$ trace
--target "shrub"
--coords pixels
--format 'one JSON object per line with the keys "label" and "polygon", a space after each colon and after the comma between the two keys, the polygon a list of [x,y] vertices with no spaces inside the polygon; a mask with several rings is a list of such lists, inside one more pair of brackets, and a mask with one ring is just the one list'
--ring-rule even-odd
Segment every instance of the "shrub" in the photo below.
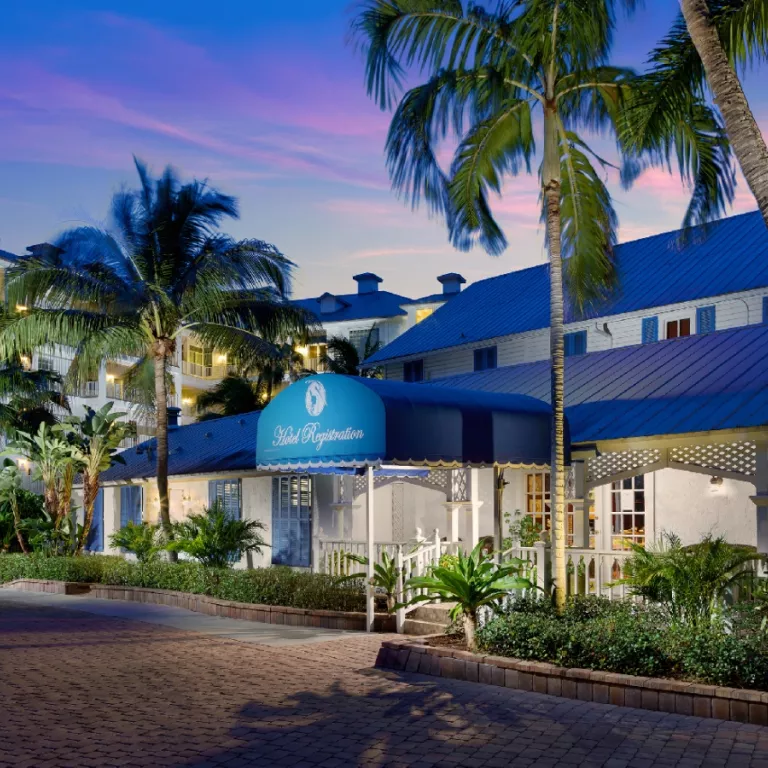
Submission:
{"label": "shrub", "polygon": [[221,503],[217,502],[200,514],[189,514],[185,520],[172,525],[172,539],[165,547],[170,551],[186,553],[202,564],[214,568],[230,567],[248,552],[261,552],[261,548],[266,545],[260,533],[265,527],[262,522],[235,519],[228,515]]}
{"label": "shrub", "polygon": [[135,555],[138,561],[144,563],[156,560],[164,547],[160,541],[160,527],[143,522],[138,524],[129,521],[125,527],[110,535],[110,544],[112,548],[120,548]]}
{"label": "shrub", "polygon": [[131,562],[116,556],[43,557],[39,555],[1,554],[0,559],[0,583],[22,578],[29,578],[154,588],[208,595],[234,601],[320,610],[365,611],[365,595],[357,586],[338,583],[333,577],[280,567],[243,570],[237,569],[212,569],[193,562],[168,563],[160,560],[145,563]]}
{"label": "shrub", "polygon": [[569,601],[563,614],[558,616],[547,600],[519,600],[509,609],[494,618],[478,631],[478,645],[484,652],[529,660],[546,661],[570,668],[583,668],[653,677],[676,677],[709,684],[768,689],[768,648],[764,634],[754,631],[754,617],[730,612],[723,620],[705,624],[670,624],[664,608],[637,604],[628,601],[610,602],[603,598],[585,597]]}

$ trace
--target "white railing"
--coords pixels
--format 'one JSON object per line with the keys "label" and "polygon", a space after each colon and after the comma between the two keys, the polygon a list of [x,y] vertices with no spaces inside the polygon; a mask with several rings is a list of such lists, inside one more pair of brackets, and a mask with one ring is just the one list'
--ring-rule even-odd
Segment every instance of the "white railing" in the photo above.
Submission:
{"label": "white railing", "polygon": [[[365,573],[365,566],[351,559],[350,555],[357,557],[367,557],[367,543],[363,541],[340,539],[330,539],[317,537],[314,541],[314,547],[315,551],[313,561],[317,572],[337,577],[345,576],[356,573]],[[380,562],[382,553],[386,552],[390,557],[395,558],[399,550],[406,546],[404,543],[390,542],[376,542],[374,546],[374,562]]]}
{"label": "white railing", "polygon": [[209,379],[218,379],[225,378],[229,373],[234,371],[233,367],[226,364],[210,365],[206,365],[199,363],[186,360],[182,360],[182,373],[200,378]]}
{"label": "white railing", "polygon": [[[567,577],[566,590],[568,595],[600,595],[612,600],[625,598],[629,593],[624,585],[609,586],[622,577],[623,564],[632,553],[624,551],[603,551],[588,549],[566,548],[566,565]],[[515,556],[525,562],[529,573],[529,578],[547,593],[549,592],[552,554],[550,545],[542,542],[530,547],[514,547],[503,554],[505,560]]]}
{"label": "white railing", "polygon": [[396,626],[397,632],[402,632],[407,612],[414,610],[416,606],[407,606],[410,602],[420,591],[408,587],[408,580],[415,577],[427,575],[431,568],[439,564],[440,557],[446,549],[446,544],[440,541],[439,532],[435,529],[432,540],[423,543],[414,550],[406,554],[398,549],[396,562],[398,573],[397,595]]}

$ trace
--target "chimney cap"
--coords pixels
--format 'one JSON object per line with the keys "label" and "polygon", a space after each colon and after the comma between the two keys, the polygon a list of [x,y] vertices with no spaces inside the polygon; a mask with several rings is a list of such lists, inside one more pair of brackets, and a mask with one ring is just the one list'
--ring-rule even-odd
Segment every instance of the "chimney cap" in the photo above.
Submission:
{"label": "chimney cap", "polygon": [[441,284],[450,283],[454,283],[465,284],[467,281],[461,274],[457,273],[447,273],[437,277],[437,279]]}
{"label": "chimney cap", "polygon": [[353,276],[353,279],[358,282],[363,281],[374,281],[377,283],[382,283],[383,279],[379,276],[370,272],[366,272]]}

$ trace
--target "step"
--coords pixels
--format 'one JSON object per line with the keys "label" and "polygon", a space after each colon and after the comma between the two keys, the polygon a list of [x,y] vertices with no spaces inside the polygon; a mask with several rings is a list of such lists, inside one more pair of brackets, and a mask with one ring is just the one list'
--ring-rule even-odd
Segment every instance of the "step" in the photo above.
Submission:
{"label": "step", "polygon": [[408,617],[420,621],[435,623],[447,627],[451,622],[449,614],[455,605],[450,603],[436,604],[429,603],[420,605],[408,613]]}
{"label": "step", "polygon": [[413,619],[411,618],[406,618],[403,628],[403,633],[407,635],[420,636],[427,635],[444,634],[447,626],[448,625]]}

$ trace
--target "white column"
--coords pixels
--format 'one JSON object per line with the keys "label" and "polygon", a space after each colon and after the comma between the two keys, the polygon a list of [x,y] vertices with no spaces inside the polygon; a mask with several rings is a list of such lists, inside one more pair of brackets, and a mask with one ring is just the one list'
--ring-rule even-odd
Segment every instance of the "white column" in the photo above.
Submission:
{"label": "white column", "polygon": [[471,536],[470,549],[473,549],[479,541],[479,510],[481,503],[479,497],[479,470],[473,467],[470,471],[470,493],[471,515]]}
{"label": "white column", "polygon": [[460,505],[453,502],[446,503],[447,511],[447,525],[448,531],[447,538],[449,543],[457,544],[459,540],[459,507]]}
{"label": "white column", "polygon": [[367,601],[366,612],[367,616],[366,627],[367,632],[372,632],[374,628],[375,609],[374,592],[372,581],[374,574],[374,559],[375,555],[374,548],[374,470],[370,465],[366,470],[367,477],[366,524],[366,541],[367,567],[366,571],[367,589]]}
{"label": "white column", "polygon": [[585,483],[585,461],[573,461],[571,467],[565,470],[571,473],[570,482],[566,483],[570,498],[566,498],[566,504],[573,504],[573,519],[574,523],[573,544],[574,548],[589,548],[590,537],[589,522],[589,504],[586,498],[587,493]]}

